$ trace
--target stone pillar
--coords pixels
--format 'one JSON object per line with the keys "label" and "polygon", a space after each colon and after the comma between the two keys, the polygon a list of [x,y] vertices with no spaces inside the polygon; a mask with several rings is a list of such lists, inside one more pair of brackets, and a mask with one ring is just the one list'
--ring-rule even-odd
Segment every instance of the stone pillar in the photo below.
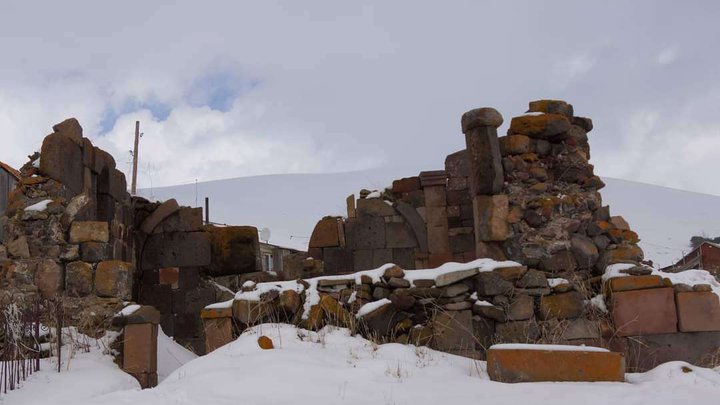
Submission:
{"label": "stone pillar", "polygon": [[158,327],[160,316],[159,312],[154,308],[149,306],[144,306],[125,317],[125,323],[123,345],[123,370],[136,378],[143,389],[155,387],[158,383],[157,368],[157,349]]}
{"label": "stone pillar", "polygon": [[477,258],[489,256],[487,242],[503,242],[509,235],[509,227],[507,220],[509,206],[507,195],[503,195],[504,174],[502,164],[502,156],[496,129],[504,122],[501,114],[493,108],[479,108],[467,112],[462,116],[461,123],[462,130],[465,135],[470,173],[468,179],[470,192],[473,202],[474,229],[476,246],[476,254]]}
{"label": "stone pillar", "polygon": [[462,130],[465,136],[470,166],[469,186],[472,195],[494,195],[502,192],[504,179],[499,141],[497,135],[497,128],[503,123],[503,119],[499,112],[491,108],[481,108],[467,111],[462,117],[461,122]]}
{"label": "stone pillar", "polygon": [[432,268],[453,260],[449,240],[449,231],[447,213],[446,188],[447,182],[447,175],[445,170],[437,171],[422,172],[419,176],[425,199],[425,211],[427,231],[428,251],[428,267]]}
{"label": "stone pillar", "polygon": [[207,354],[228,343],[233,340],[232,321],[232,307],[226,308],[203,309],[201,316],[203,321],[203,325],[205,340],[205,353]]}

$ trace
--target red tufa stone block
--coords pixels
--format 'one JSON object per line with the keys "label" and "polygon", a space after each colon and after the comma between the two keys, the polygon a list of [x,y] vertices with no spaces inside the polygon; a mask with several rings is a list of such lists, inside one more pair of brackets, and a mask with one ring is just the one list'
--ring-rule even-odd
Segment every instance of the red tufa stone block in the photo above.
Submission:
{"label": "red tufa stone block", "polygon": [[134,375],[148,373],[152,374],[157,372],[157,342],[158,328],[157,324],[146,323],[142,324],[129,324],[124,328],[123,349],[123,370]]}
{"label": "red tufa stone block", "polygon": [[677,316],[673,288],[656,288],[652,289],[620,292],[612,294],[612,312],[613,320],[618,336],[634,336],[677,332]]}
{"label": "red tufa stone block", "polygon": [[204,329],[206,353],[210,353],[218,348],[223,346],[233,340],[232,325],[232,318],[215,318],[213,319],[204,319]]}
{"label": "red tufa stone block", "polygon": [[410,192],[421,189],[420,178],[416,176],[414,177],[410,177],[397,180],[393,181],[392,188],[393,193],[403,193]]}
{"label": "red tufa stone block", "polygon": [[678,327],[681,332],[691,332],[720,331],[720,300],[716,294],[712,292],[679,292],[675,294],[678,316]]}
{"label": "red tufa stone block", "polygon": [[487,364],[487,370],[491,380],[508,383],[558,381],[570,381],[574,382],[585,381],[589,382],[606,381],[624,381],[625,363],[623,355],[619,353],[598,351],[571,351],[543,350],[541,345],[536,349],[499,349],[491,347],[488,351]]}
{"label": "red tufa stone block", "polygon": [[177,267],[171,267],[167,268],[161,268],[159,271],[159,284],[170,285],[172,289],[177,289],[179,280],[179,273],[180,269]]}

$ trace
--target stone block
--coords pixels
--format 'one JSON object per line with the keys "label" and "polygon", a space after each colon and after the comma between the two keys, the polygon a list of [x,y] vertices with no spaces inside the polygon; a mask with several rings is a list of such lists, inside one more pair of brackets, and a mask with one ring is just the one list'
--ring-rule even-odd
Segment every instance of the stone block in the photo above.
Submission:
{"label": "stone block", "polygon": [[496,128],[490,127],[479,127],[465,132],[465,136],[471,173],[468,177],[471,195],[475,196],[480,195],[492,195],[500,193],[502,191],[504,179],[504,171],[502,165],[502,157]]}
{"label": "stone block", "polygon": [[445,160],[445,170],[449,178],[468,177],[470,174],[470,165],[467,156],[467,151],[465,149],[454,153],[447,156]]}
{"label": "stone block", "polygon": [[55,133],[58,133],[71,139],[75,142],[79,144],[82,142],[83,134],[83,130],[76,118],[69,118],[59,123],[52,126],[52,128]]}
{"label": "stone block", "polygon": [[[354,268],[353,257],[353,251],[348,248],[333,247],[323,249],[324,270],[326,274],[339,274],[352,272]],[[369,263],[372,264],[372,255],[370,255]]]}
{"label": "stone block", "polygon": [[385,264],[391,263],[393,262],[392,251],[391,249],[374,249],[373,252],[373,259],[372,268],[376,268],[381,266]]}
{"label": "stone block", "polygon": [[170,267],[164,268],[159,269],[159,284],[166,285],[170,286],[173,289],[177,289],[179,286],[179,280],[180,268],[176,267]]}
{"label": "stone block", "polygon": [[595,321],[579,318],[567,322],[562,333],[562,338],[566,340],[591,339],[597,339],[601,337],[601,326],[599,321]]}
{"label": "stone block", "polygon": [[354,271],[359,271],[373,269],[373,249],[358,249],[353,252],[353,267]]}
{"label": "stone block", "polygon": [[529,106],[528,112],[539,112],[547,114],[559,114],[563,115],[569,119],[569,120],[573,118],[574,112],[573,106],[565,101],[559,100],[539,100],[535,101],[530,101]]}
{"label": "stone block", "polygon": [[618,336],[631,336],[670,333],[677,332],[677,316],[673,288],[658,288],[653,289],[618,292],[613,294],[611,299],[612,303],[611,309],[613,320]]}
{"label": "stone block", "polygon": [[565,293],[542,296],[540,300],[539,313],[540,317],[545,320],[552,319],[573,319],[581,316],[584,309],[584,298],[579,292],[575,291]]}
{"label": "stone block", "polygon": [[205,349],[206,353],[210,353],[218,348],[223,346],[233,340],[232,325],[232,318],[217,318],[213,319],[204,319],[203,323],[205,340]]}
{"label": "stone block", "polygon": [[272,304],[258,301],[235,300],[233,303],[233,318],[242,324],[251,325],[257,324],[273,313],[275,309]]}
{"label": "stone block", "polygon": [[410,192],[421,189],[420,178],[416,176],[414,177],[403,178],[398,180],[393,181],[392,185],[392,189],[393,193],[403,193]]}
{"label": "stone block", "polygon": [[385,224],[386,236],[386,244],[387,248],[414,248],[418,246],[418,244],[414,233],[410,225],[404,222],[399,223],[395,222]]}
{"label": "stone block", "polygon": [[158,332],[156,324],[146,323],[144,324],[130,324],[125,327],[123,339],[123,370],[132,374],[153,373],[157,373],[157,336]]}
{"label": "stone block", "polygon": [[476,239],[483,242],[498,241],[503,241],[508,238],[510,230],[507,220],[509,209],[508,195],[494,195],[492,196],[476,196],[473,200],[473,204],[475,223],[475,231]]}
{"label": "stone block", "polygon": [[[213,265],[208,267],[209,274],[217,276],[231,274],[238,274],[233,272],[235,268],[245,265],[250,261],[254,262],[255,258],[249,259],[246,255],[253,256],[246,251],[251,250],[245,243],[245,239],[241,237],[235,238],[234,233],[234,227],[221,228],[217,227],[210,227],[210,232],[184,232],[149,235],[142,251],[141,264],[143,269],[178,267],[207,266],[211,264],[211,250],[212,252]],[[256,231],[255,231],[255,241],[259,240]],[[232,263],[231,258],[241,259]],[[249,267],[254,271],[255,266]],[[225,264],[231,268],[224,267]],[[213,246],[211,247],[211,237]]]}
{"label": "stone block", "polygon": [[440,312],[434,317],[432,321],[434,336],[432,348],[442,351],[452,351],[474,349],[476,341],[473,333],[472,318],[472,313],[469,309],[462,311],[444,311]]}
{"label": "stone block", "polygon": [[95,263],[105,260],[110,259],[110,245],[106,243],[94,242],[88,242],[80,244],[80,252],[81,260],[86,262]]}
{"label": "stone block", "polygon": [[425,207],[443,207],[447,206],[446,195],[446,186],[428,186],[423,189],[424,194],[425,198]]}
{"label": "stone block", "polygon": [[488,353],[487,370],[491,380],[508,383],[535,382],[624,382],[625,360],[622,354],[603,351],[578,350],[574,347],[570,347],[566,350],[543,350],[544,345],[537,345],[537,349],[506,349],[491,347]]}
{"label": "stone block", "polygon": [[385,220],[381,217],[366,217],[359,216],[359,218],[348,220],[345,225],[346,245],[353,250],[364,249],[378,249],[386,247]]}
{"label": "stone block", "polygon": [[142,305],[141,307],[125,317],[124,317],[126,324],[154,324],[156,325],[160,323],[161,317],[160,313],[155,307],[146,305]]}
{"label": "stone block", "polygon": [[75,261],[67,264],[65,271],[65,291],[69,296],[84,297],[91,293],[93,288],[93,268],[91,264],[80,261]]}
{"label": "stone block", "polygon": [[83,190],[84,178],[83,155],[81,145],[78,141],[62,133],[54,133],[47,136],[43,141],[41,150],[40,169],[40,173],[61,183],[66,187],[74,194],[80,194]]}
{"label": "stone block", "polygon": [[144,220],[140,227],[141,231],[147,234],[153,233],[153,231],[158,230],[159,225],[167,218],[178,211],[180,209],[179,205],[175,199],[169,199],[161,204]]}
{"label": "stone block", "polygon": [[164,233],[177,232],[193,232],[202,230],[204,222],[203,217],[203,209],[201,208],[180,207],[180,209],[175,213],[169,216],[162,222],[161,229]]}
{"label": "stone block", "polygon": [[451,252],[456,253],[462,253],[472,251],[474,254],[475,246],[475,239],[474,234],[470,233],[471,234],[462,234],[451,236],[449,238]]}
{"label": "stone block", "polygon": [[419,250],[422,252],[428,252],[427,231],[425,222],[415,208],[414,208],[409,204],[402,202],[398,202],[395,206],[398,213],[403,217],[405,221],[412,229],[418,245]]}
{"label": "stone block", "polygon": [[716,363],[712,360],[717,358],[718,344],[720,340],[720,332],[693,332],[689,333],[676,333],[635,336],[627,338],[613,338],[608,341],[611,350],[624,353],[631,372],[643,372],[654,368],[661,364],[673,361],[681,361],[705,367],[713,367]]}
{"label": "stone block", "polygon": [[520,321],[501,323],[496,323],[496,332],[495,341],[505,343],[525,343],[537,340],[540,336],[540,333],[537,322],[531,320],[527,321]]}
{"label": "stone block", "polygon": [[325,217],[317,223],[312,233],[309,244],[309,248],[319,248],[340,246],[340,239],[338,222],[343,220],[341,218],[333,217]]}
{"label": "stone block", "polygon": [[392,248],[392,262],[404,269],[415,269],[414,250],[416,249],[410,248]]}
{"label": "stone block", "polygon": [[127,191],[127,182],[124,174],[118,170],[114,169],[108,171],[107,175],[101,173],[97,184],[98,193],[102,194],[106,194],[118,201],[123,202],[129,200],[129,194]]}
{"label": "stone block", "polygon": [[[716,294],[712,292],[680,292],[675,295],[678,319],[678,328],[680,332],[695,332],[720,331],[720,300]],[[720,340],[717,345],[720,349]]]}
{"label": "stone block", "polygon": [[347,218],[354,218],[357,216],[355,195],[353,194],[352,194],[346,198],[347,216]]}
{"label": "stone block", "polygon": [[427,221],[426,221],[428,244],[428,249],[429,253],[450,253],[449,231],[446,207],[427,207],[426,214]]}
{"label": "stone block", "polygon": [[94,167],[90,169],[92,169],[95,173],[100,174],[106,171],[108,172],[116,168],[116,164],[114,159],[111,154],[95,146],[94,149]]}
{"label": "stone block", "polygon": [[571,272],[577,268],[577,263],[572,252],[568,250],[560,250],[548,256],[542,257],[539,264],[541,270],[552,273],[563,272]]}
{"label": "stone block", "polygon": [[109,226],[107,222],[99,221],[76,221],[71,224],[69,236],[69,242],[75,244],[89,242],[94,242],[107,243],[109,240]]}
{"label": "stone block", "polygon": [[609,279],[606,284],[606,289],[608,294],[616,292],[647,289],[654,288],[660,288],[665,286],[662,277],[655,275],[647,275],[643,276],[635,276],[617,277]]}
{"label": "stone block", "polygon": [[452,252],[445,252],[441,253],[430,253],[428,256],[427,268],[435,268],[454,260],[454,256]]}
{"label": "stone block", "polygon": [[500,275],[494,272],[481,272],[476,278],[476,290],[479,296],[491,296],[510,294],[514,288],[512,283],[503,279]]}
{"label": "stone block", "polygon": [[368,333],[377,336],[388,336],[395,328],[395,326],[399,320],[399,314],[392,303],[388,303],[379,307],[359,318],[360,327],[367,330]]}
{"label": "stone block", "polygon": [[34,278],[34,282],[43,298],[51,298],[57,296],[63,291],[64,285],[64,272],[62,267],[52,259],[38,260]]}
{"label": "stone block", "polygon": [[447,173],[443,170],[436,170],[434,171],[424,171],[419,174],[420,182],[423,188],[427,187],[436,186],[446,186],[447,182]]}
{"label": "stone block", "polygon": [[361,218],[364,217],[380,217],[397,215],[396,214],[395,210],[391,204],[380,198],[374,198],[370,199],[361,199],[357,201],[357,216]]}
{"label": "stone block", "polygon": [[524,135],[508,135],[503,137],[499,137],[500,149],[502,156],[513,155],[517,155],[524,154],[530,152],[530,138]]}
{"label": "stone block", "polygon": [[138,297],[138,302],[144,305],[148,305],[154,307],[163,314],[167,314],[175,312],[173,306],[173,299],[172,290],[169,285],[142,285],[139,290]]}
{"label": "stone block", "polygon": [[134,267],[132,263],[124,262],[116,260],[101,262],[97,265],[95,279],[95,290],[97,295],[101,297],[112,297],[124,300],[132,300],[132,294]]}
{"label": "stone block", "polygon": [[571,125],[567,117],[557,114],[542,114],[540,115],[525,115],[512,118],[508,133],[509,135],[516,134],[526,135],[532,138],[547,140],[570,130]]}
{"label": "stone block", "polygon": [[571,238],[571,251],[580,269],[593,269],[599,258],[599,252],[595,244],[591,238],[580,234],[573,234]]}
{"label": "stone block", "polygon": [[11,258],[26,259],[30,258],[30,253],[27,238],[25,235],[22,235],[7,243],[7,251]]}

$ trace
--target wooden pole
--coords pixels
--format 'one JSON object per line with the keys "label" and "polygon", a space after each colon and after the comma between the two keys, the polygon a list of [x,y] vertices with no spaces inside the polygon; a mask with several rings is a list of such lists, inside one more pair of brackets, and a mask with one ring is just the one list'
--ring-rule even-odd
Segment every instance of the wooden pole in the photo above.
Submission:
{"label": "wooden pole", "polygon": [[138,156],[139,142],[140,134],[139,130],[140,122],[136,120],[135,131],[134,147],[133,156],[133,167],[132,176],[131,191],[131,195],[136,195],[137,187],[137,174]]}

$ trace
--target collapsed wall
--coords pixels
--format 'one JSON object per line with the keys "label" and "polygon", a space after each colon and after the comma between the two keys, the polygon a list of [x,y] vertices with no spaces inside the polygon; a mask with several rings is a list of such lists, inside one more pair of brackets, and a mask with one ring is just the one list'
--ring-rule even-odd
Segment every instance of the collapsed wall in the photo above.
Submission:
{"label": "collapsed wall", "polygon": [[391,188],[373,192],[363,190],[358,198],[348,197],[347,218],[327,217],[320,220],[314,230],[309,244],[309,256],[322,260],[325,274],[339,274],[368,269],[392,262],[406,269],[434,267],[447,262],[467,262],[477,258],[510,259],[554,276],[589,278],[602,272],[608,264],[643,261],[643,251],[637,246],[638,236],[621,216],[611,217],[609,206],[603,206],[599,191],[604,185],[589,162],[590,152],[587,134],[592,130],[592,120],[574,115],[573,106],[562,101],[541,100],[530,103],[529,113],[512,119],[506,136],[497,137],[497,129],[504,120],[497,111],[487,108],[472,110],[463,115],[461,122],[467,148],[447,156],[444,170],[422,172],[417,176],[394,181]]}
{"label": "collapsed wall", "polygon": [[13,302],[29,304],[39,299],[61,299],[65,308],[66,324],[82,327],[86,334],[100,333],[108,328],[114,315],[130,301],[153,306],[160,312],[160,323],[165,333],[200,353],[204,350],[202,325],[199,315],[204,306],[233,295],[228,287],[238,288],[240,274],[256,274],[261,270],[257,229],[253,227],[217,227],[204,225],[201,208],[180,207],[174,199],[159,204],[129,195],[124,174],[117,169],[114,158],[84,137],[82,128],[76,119],[71,118],[53,127],[54,132],[43,140],[42,147],[21,170],[21,179],[9,197],[9,205],[2,218],[2,225],[5,231],[5,245],[0,245],[0,304]]}

